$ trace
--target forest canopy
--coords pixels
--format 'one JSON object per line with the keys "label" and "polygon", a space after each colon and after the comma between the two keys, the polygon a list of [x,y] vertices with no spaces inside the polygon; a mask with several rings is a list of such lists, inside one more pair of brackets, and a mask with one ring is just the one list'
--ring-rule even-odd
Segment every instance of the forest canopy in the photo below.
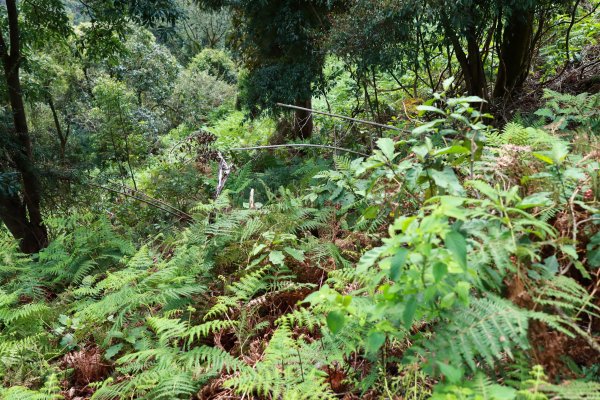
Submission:
{"label": "forest canopy", "polygon": [[600,0],[2,0],[0,12],[0,399],[149,399],[402,399],[487,400],[600,399]]}

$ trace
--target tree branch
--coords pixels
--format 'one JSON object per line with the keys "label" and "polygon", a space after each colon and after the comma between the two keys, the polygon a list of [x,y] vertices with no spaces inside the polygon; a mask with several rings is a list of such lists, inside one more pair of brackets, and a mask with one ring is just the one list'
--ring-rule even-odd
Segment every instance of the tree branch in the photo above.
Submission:
{"label": "tree branch", "polygon": [[280,107],[311,112],[311,113],[323,115],[346,120],[358,123],[371,125],[386,129],[393,130],[406,133],[410,133],[410,131],[399,128],[392,126],[378,123],[371,121],[363,120],[349,117],[337,114],[330,113],[297,106],[279,103],[275,104]]}
{"label": "tree branch", "polygon": [[18,12],[16,2],[16,0],[6,0],[7,11],[9,27],[10,53],[10,57],[13,58],[13,62],[19,61],[20,53],[20,42],[19,33]]}
{"label": "tree branch", "polygon": [[278,148],[299,147],[303,147],[322,148],[336,150],[355,154],[363,156],[368,158],[368,154],[363,153],[352,150],[339,147],[335,146],[324,145],[310,144],[298,143],[300,144],[286,144],[276,145],[256,146],[240,148],[232,148],[227,150],[232,151],[244,151],[248,150],[271,149]]}

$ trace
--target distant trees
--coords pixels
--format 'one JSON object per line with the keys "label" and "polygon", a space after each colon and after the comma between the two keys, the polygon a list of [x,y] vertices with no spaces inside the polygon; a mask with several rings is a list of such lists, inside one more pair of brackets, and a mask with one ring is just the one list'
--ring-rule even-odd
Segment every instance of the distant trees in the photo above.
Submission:
{"label": "distant trees", "polygon": [[[504,99],[519,91],[528,76],[535,51],[550,16],[564,6],[571,10],[570,4],[578,5],[579,1],[565,0],[552,1],[544,0],[495,0],[475,1],[471,0],[441,1],[429,1],[435,23],[441,28],[445,39],[450,42],[463,74],[468,93],[485,98]],[[492,75],[484,70],[487,61],[496,56],[498,67],[493,86],[487,84],[488,77],[494,79]]]}
{"label": "distant trees", "polygon": [[[0,11],[0,56],[2,60],[4,75],[4,100],[8,102],[12,116],[12,124],[9,125],[1,144],[3,153],[0,155],[1,175],[16,175],[16,179],[4,180],[5,184],[0,187],[0,217],[10,232],[20,241],[21,251],[32,254],[48,244],[47,231],[42,219],[41,206],[42,189],[34,161],[32,141],[29,132],[20,75],[24,56],[22,52],[25,36],[32,40],[42,40],[39,34],[47,34],[50,41],[54,35],[68,34],[69,28],[63,6],[60,0],[24,2],[19,3],[23,6],[20,10],[16,0],[7,0]],[[18,190],[14,187],[15,183],[19,186]]]}
{"label": "distant trees", "polygon": [[[196,0],[200,4],[217,9],[228,8],[233,14],[233,43],[249,73],[241,82],[241,95],[243,102],[253,114],[275,109],[275,103],[282,102],[310,108],[314,86],[319,83],[326,54],[336,54],[356,68],[356,77],[366,94],[378,70],[395,73],[398,69],[415,73],[415,86],[420,79],[435,90],[441,83],[441,75],[457,75],[467,93],[498,102],[504,101],[519,92],[529,73],[533,59],[550,17],[561,12],[574,12],[580,0],[405,0],[392,2],[376,0],[332,1],[310,0],[294,1],[282,0],[256,1]],[[309,137],[313,129],[310,113],[297,111],[293,135],[304,138]],[[447,69],[434,71],[433,62],[441,56],[447,58]]]}
{"label": "distant trees", "polygon": [[387,70],[392,70],[399,65],[405,70],[411,70],[429,77],[431,87],[437,83],[431,75],[430,61],[437,55],[448,53],[448,64],[445,72],[460,70],[466,92],[483,98],[500,100],[508,98],[520,90],[530,71],[533,58],[551,16],[560,12],[574,12],[579,0],[428,0],[424,1],[408,0],[396,2],[383,2],[376,0],[355,0],[348,12],[338,16],[335,30],[330,40],[332,52],[344,57],[349,57],[358,67],[368,71],[369,67],[381,67]]}
{"label": "distant trees", "polygon": [[[322,37],[331,27],[329,14],[341,5],[344,1],[302,0],[237,1],[223,0],[198,0],[201,4],[215,8],[229,7],[233,14],[235,37],[235,46],[240,54],[249,73],[241,83],[242,101],[255,115],[265,110],[277,111],[274,105],[279,102],[288,103],[307,108],[311,108],[312,86],[321,76],[325,55],[321,47]],[[311,137],[313,126],[311,114],[304,111],[297,111],[295,115],[293,133],[295,137],[306,138]]]}
{"label": "distant trees", "polygon": [[[352,85],[353,112],[362,113],[370,108],[373,118],[387,123],[394,107],[378,112],[381,102],[378,80],[384,72],[389,83],[400,88],[385,88],[388,93],[400,90],[416,98],[425,90],[438,90],[446,77],[455,76],[457,89],[500,104],[518,94],[531,70],[536,53],[551,20],[561,13],[576,15],[577,7],[590,5],[584,0],[262,0],[26,0],[5,0],[0,7],[0,56],[4,72],[0,84],[0,218],[19,241],[24,252],[34,253],[49,242],[41,213],[49,160],[68,166],[68,148],[77,136],[86,136],[87,144],[105,146],[91,150],[100,161],[117,160],[122,166],[135,159],[135,139],[157,141],[157,135],[183,122],[191,129],[198,128],[231,108],[234,102],[254,117],[265,111],[280,113],[277,103],[286,103],[309,109],[316,92],[327,93],[323,70],[328,57],[343,61],[332,74],[349,73]],[[310,111],[296,110],[288,138],[308,139],[314,130]],[[156,34],[169,31],[173,35],[156,37],[135,25],[154,26]],[[132,166],[119,167],[121,175],[133,178]],[[38,126],[57,134],[39,139]],[[70,11],[75,12],[76,30],[70,25]],[[173,29],[169,29],[182,14],[186,18]],[[122,117],[111,114],[112,109],[124,111]],[[109,146],[100,138],[116,138]],[[220,50],[226,40],[232,51]]]}
{"label": "distant trees", "polygon": [[188,57],[192,57],[204,48],[213,48],[223,47],[227,38],[227,34],[231,27],[231,14],[226,8],[208,9],[204,7],[200,7],[192,0],[177,0],[179,6],[183,11],[183,15],[179,20],[175,30],[178,38],[182,41],[181,51]]}
{"label": "distant trees", "polygon": [[233,108],[236,92],[235,86],[227,82],[228,74],[232,71],[221,70],[217,67],[208,65],[202,65],[193,61],[202,61],[195,57],[187,68],[181,72],[175,84],[170,104],[174,114],[173,121],[176,125],[184,122],[190,128],[197,129],[206,124],[211,114],[218,112],[221,106],[228,105]]}
{"label": "distant trees", "polygon": [[[48,244],[48,233],[43,221],[41,207],[43,191],[40,179],[40,172],[35,162],[33,142],[29,129],[21,78],[21,70],[27,59],[27,52],[55,41],[62,41],[72,33],[64,3],[60,0],[33,0],[27,1],[7,0],[0,7],[0,55],[4,73],[0,91],[4,102],[10,111],[11,121],[6,120],[0,148],[0,218],[15,238],[20,241],[21,250],[26,253],[35,253]],[[97,45],[105,54],[114,49],[115,41],[103,39],[113,38],[113,32],[123,32],[129,20],[148,25],[157,21],[174,22],[177,15],[173,0],[130,0],[118,2],[106,0],[89,0],[81,10],[90,18],[91,23],[83,38],[82,44],[86,47]]]}
{"label": "distant trees", "polygon": [[179,64],[166,47],[156,42],[155,36],[146,29],[136,28],[128,36],[124,44],[124,52],[118,58],[117,66],[110,68],[112,74],[116,77],[125,81],[129,87],[134,90],[137,98],[138,105],[148,108],[163,108],[173,87],[179,71]]}

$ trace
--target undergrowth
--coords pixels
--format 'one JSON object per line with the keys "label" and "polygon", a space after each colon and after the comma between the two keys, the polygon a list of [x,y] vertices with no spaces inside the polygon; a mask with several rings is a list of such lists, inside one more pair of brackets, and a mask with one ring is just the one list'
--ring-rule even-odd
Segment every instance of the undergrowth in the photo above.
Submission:
{"label": "undergrowth", "polygon": [[[422,120],[433,114],[437,119],[420,122],[408,137],[380,137],[371,156],[358,158],[336,155],[331,162],[308,157],[285,164],[265,157],[252,159],[233,173],[226,188],[216,199],[195,204],[188,226],[168,239],[160,235],[136,244],[117,220],[82,211],[50,222],[54,238],[50,246],[35,256],[20,255],[14,242],[2,233],[0,251],[0,394],[3,399],[53,399],[87,397],[94,399],[208,399],[231,398],[304,399],[404,398],[409,399],[600,399],[598,269],[600,262],[597,126],[593,109],[599,96],[571,97],[548,92],[548,106],[537,113],[553,126],[526,127],[512,122],[499,132],[482,123],[487,116],[478,111],[479,98],[446,98],[444,92],[419,109]],[[578,151],[582,135],[593,142],[591,154]]]}

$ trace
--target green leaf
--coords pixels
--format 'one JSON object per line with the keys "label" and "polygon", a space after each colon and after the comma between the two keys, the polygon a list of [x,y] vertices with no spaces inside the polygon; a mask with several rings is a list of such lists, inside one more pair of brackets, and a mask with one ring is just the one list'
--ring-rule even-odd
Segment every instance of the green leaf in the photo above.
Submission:
{"label": "green leaf", "polygon": [[300,262],[303,262],[305,258],[304,255],[304,251],[302,250],[292,248],[288,247],[284,247],[284,251],[295,259]]}
{"label": "green leaf", "polygon": [[577,181],[586,179],[587,177],[586,173],[581,169],[579,168],[575,168],[571,167],[566,169],[563,174],[564,178],[569,179],[575,180]]}
{"label": "green leaf", "polygon": [[71,333],[66,333],[62,338],[60,342],[60,346],[64,347],[68,347],[71,348],[71,347],[76,345],[76,343],[74,335]]}
{"label": "green leaf", "polygon": [[343,307],[347,307],[351,304],[352,298],[352,296],[346,295],[339,295],[339,297],[337,299],[338,303],[340,303]]}
{"label": "green leaf", "polygon": [[446,248],[454,255],[454,258],[463,269],[467,269],[467,244],[466,240],[463,235],[456,231],[452,231],[447,233],[444,239]]}
{"label": "green leaf", "polygon": [[450,292],[443,297],[440,303],[440,306],[445,309],[451,308],[456,299],[456,295],[454,292]]}
{"label": "green leaf", "polygon": [[438,262],[433,265],[433,273],[434,279],[436,283],[439,283],[448,272],[448,268],[446,264],[439,262]]}
{"label": "green leaf", "polygon": [[436,107],[427,105],[420,105],[415,108],[419,111],[430,112],[434,112],[440,114],[445,115],[444,111]]}
{"label": "green leaf", "polygon": [[455,113],[451,113],[453,114],[450,114],[450,117],[462,122],[466,124],[469,124],[469,120],[464,116],[460,114]]}
{"label": "green leaf", "polygon": [[539,192],[532,195],[528,196],[519,202],[516,207],[523,210],[535,207],[547,206],[551,206],[554,202],[549,198],[550,192]]}
{"label": "green leaf", "polygon": [[376,143],[378,148],[382,151],[383,155],[390,161],[394,161],[393,160],[395,157],[395,144],[393,140],[389,138],[379,138]]}
{"label": "green leaf", "polygon": [[553,166],[554,162],[551,157],[541,153],[533,153],[533,156],[542,161]]}
{"label": "green leaf", "polygon": [[447,103],[451,106],[454,106],[458,104],[465,103],[481,103],[486,102],[485,100],[477,96],[466,96],[464,97],[449,99]]}
{"label": "green leaf", "polygon": [[565,143],[561,142],[554,142],[550,154],[551,157],[554,162],[555,163],[560,165],[565,160],[569,153],[569,149]]}
{"label": "green leaf", "polygon": [[441,373],[445,376],[449,383],[457,383],[461,381],[464,373],[462,369],[438,361],[437,363],[440,369]]}
{"label": "green leaf", "polygon": [[122,343],[119,343],[108,348],[105,353],[104,355],[106,359],[110,360],[122,349],[123,345]]}
{"label": "green leaf", "polygon": [[487,102],[487,101],[477,96],[469,96],[462,98],[465,101],[471,103],[482,103]]}
{"label": "green leaf", "polygon": [[462,146],[454,145],[456,146],[447,147],[443,149],[439,150],[435,152],[435,155],[454,154],[467,154],[471,151],[467,148]]}
{"label": "green leaf", "polygon": [[464,304],[468,303],[469,295],[469,293],[471,286],[468,282],[464,281],[462,281],[457,283],[455,287],[455,292],[456,292],[459,298]]}
{"label": "green leaf", "polygon": [[67,315],[61,314],[60,314],[58,319],[61,324],[66,326],[70,325],[70,319]]}
{"label": "green leaf", "polygon": [[428,147],[424,145],[419,145],[421,146],[414,146],[412,149],[413,153],[418,156],[420,160],[424,160],[427,155],[428,155],[429,151]]}
{"label": "green leaf", "polygon": [[365,349],[367,354],[373,354],[377,352],[385,342],[387,336],[383,332],[373,331],[368,334],[366,342]]}
{"label": "green leaf", "polygon": [[406,258],[409,252],[409,250],[405,248],[400,248],[392,258],[391,263],[389,275],[391,279],[395,281],[399,279],[401,271],[406,261]]}
{"label": "green leaf", "polygon": [[454,77],[450,77],[444,80],[442,85],[444,91],[448,91],[455,80],[455,78]]}
{"label": "green leaf", "polygon": [[578,255],[576,248],[572,245],[560,244],[559,247],[561,251],[565,254],[570,256],[572,259],[576,260],[579,258]]}
{"label": "green leaf", "polygon": [[403,313],[403,319],[404,325],[406,329],[410,329],[412,325],[417,306],[417,301],[415,297],[413,296],[412,295],[406,303],[405,306]]}
{"label": "green leaf", "polygon": [[441,122],[445,121],[445,119],[436,119],[434,120],[426,123],[412,130],[412,134],[415,135],[420,135],[420,134],[436,130],[436,126]]}
{"label": "green leaf", "polygon": [[263,249],[267,247],[265,244],[257,244],[259,245],[255,245],[253,250],[251,254],[252,256],[259,254]]}
{"label": "green leaf", "polygon": [[364,253],[358,262],[356,269],[359,274],[366,273],[369,268],[374,265],[377,260],[380,256],[386,249],[383,247],[376,247]]}
{"label": "green leaf", "polygon": [[558,271],[559,267],[559,264],[556,255],[551,255],[553,256],[547,257],[544,261],[544,266],[547,271],[550,272],[550,276],[554,276]]}
{"label": "green leaf", "polygon": [[464,195],[464,190],[452,168],[446,166],[443,171],[439,171],[434,169],[429,169],[427,170],[429,174],[434,181],[437,186],[446,190],[449,194],[454,195]]}
{"label": "green leaf", "polygon": [[339,332],[342,328],[344,326],[346,317],[342,312],[336,311],[332,311],[327,315],[326,319],[327,325],[331,332],[335,334]]}
{"label": "green leaf", "polygon": [[496,384],[487,387],[490,398],[497,400],[512,400],[516,398],[517,394],[517,390],[513,388]]}
{"label": "green leaf", "polygon": [[600,267],[600,232],[591,237],[590,242],[586,247],[587,253],[588,265],[594,268]]}
{"label": "green leaf", "polygon": [[363,213],[363,217],[368,220],[371,220],[376,219],[379,213],[379,206],[373,205],[371,206],[369,206]]}
{"label": "green leaf", "polygon": [[274,250],[276,251],[271,251],[269,255],[269,260],[272,264],[279,265],[284,265],[285,255],[280,251]]}
{"label": "green leaf", "polygon": [[486,182],[479,180],[472,180],[467,182],[468,186],[472,187],[490,199],[496,202],[499,201],[498,192]]}

